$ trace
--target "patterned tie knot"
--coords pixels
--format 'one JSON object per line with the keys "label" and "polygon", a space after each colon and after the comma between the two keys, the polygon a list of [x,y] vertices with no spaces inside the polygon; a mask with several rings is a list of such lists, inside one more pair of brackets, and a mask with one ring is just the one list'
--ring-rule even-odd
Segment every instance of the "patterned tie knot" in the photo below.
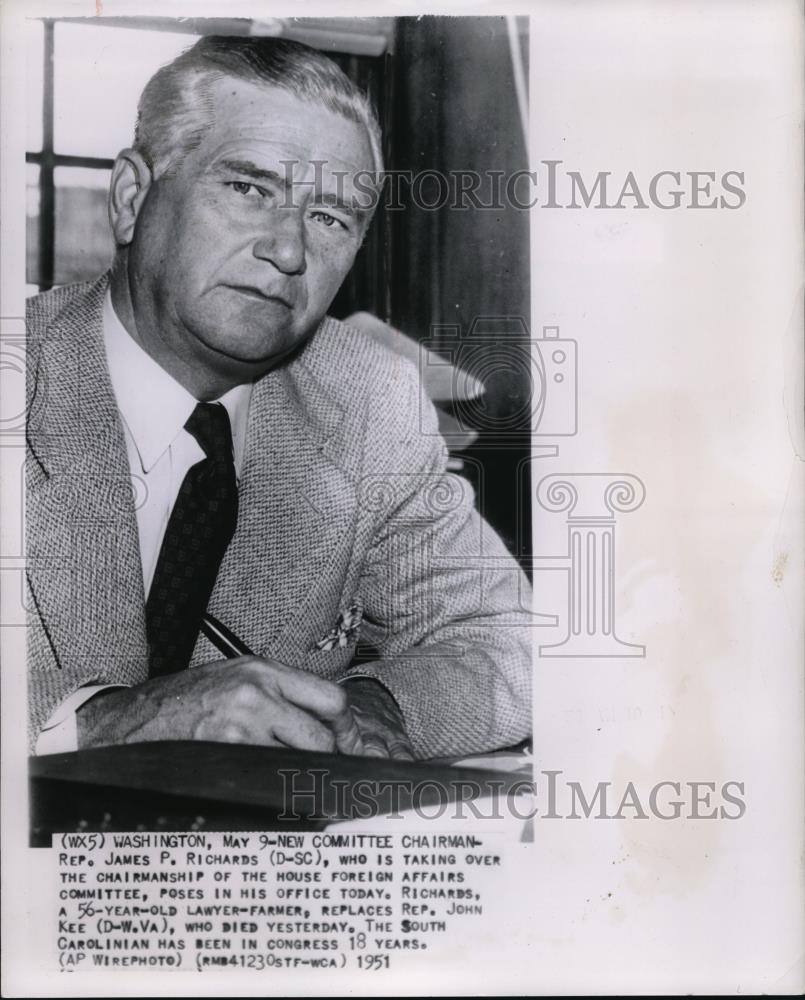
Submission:
{"label": "patterned tie knot", "polygon": [[228,465],[232,465],[232,437],[229,417],[226,409],[222,404],[199,402],[184,426],[187,431],[193,436],[208,458],[214,462]]}

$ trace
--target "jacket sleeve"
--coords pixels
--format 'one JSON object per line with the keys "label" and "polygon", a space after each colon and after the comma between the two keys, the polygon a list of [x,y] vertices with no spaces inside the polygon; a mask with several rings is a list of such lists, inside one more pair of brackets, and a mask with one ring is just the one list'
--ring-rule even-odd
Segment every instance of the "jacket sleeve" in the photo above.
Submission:
{"label": "jacket sleeve", "polygon": [[366,474],[359,488],[359,505],[371,517],[372,535],[359,589],[364,603],[361,640],[378,652],[375,660],[353,667],[349,673],[372,676],[386,686],[401,707],[415,752],[422,758],[477,752],[513,745],[531,734],[532,631],[530,625],[531,593],[524,574],[499,537],[476,510],[474,493],[468,481],[447,471],[447,452],[432,405],[418,393],[418,379],[407,391],[420,397],[414,406],[400,405],[399,414],[417,413],[416,426],[398,424],[373,443],[372,452],[386,456],[385,468]]}

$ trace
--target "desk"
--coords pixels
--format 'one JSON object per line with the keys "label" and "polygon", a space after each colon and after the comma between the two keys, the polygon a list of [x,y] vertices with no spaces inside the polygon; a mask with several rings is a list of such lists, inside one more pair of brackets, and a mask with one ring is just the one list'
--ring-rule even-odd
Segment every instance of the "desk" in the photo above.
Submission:
{"label": "desk", "polygon": [[[319,829],[334,822],[379,817],[415,807],[429,808],[444,803],[510,793],[531,778],[526,756],[522,771],[496,770],[477,767],[456,767],[444,761],[414,763],[220,743],[167,741],[89,749],[34,758],[29,763],[31,846],[50,846],[51,833],[82,831],[218,831]],[[486,758],[473,758],[475,765]]]}

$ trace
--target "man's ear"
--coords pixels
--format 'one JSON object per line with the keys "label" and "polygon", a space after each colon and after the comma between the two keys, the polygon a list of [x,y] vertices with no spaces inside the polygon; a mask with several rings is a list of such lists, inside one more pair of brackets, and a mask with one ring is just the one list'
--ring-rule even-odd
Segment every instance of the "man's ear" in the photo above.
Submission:
{"label": "man's ear", "polygon": [[108,208],[110,221],[116,244],[121,247],[130,244],[133,238],[137,218],[153,180],[152,172],[142,155],[133,149],[127,148],[118,153],[112,172]]}

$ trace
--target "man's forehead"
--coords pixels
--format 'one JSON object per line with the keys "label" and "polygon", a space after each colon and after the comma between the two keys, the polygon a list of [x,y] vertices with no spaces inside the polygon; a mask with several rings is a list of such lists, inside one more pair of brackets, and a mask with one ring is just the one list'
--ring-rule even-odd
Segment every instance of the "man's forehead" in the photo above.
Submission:
{"label": "man's forehead", "polygon": [[281,88],[227,77],[216,81],[211,88],[213,124],[198,148],[199,160],[210,165],[238,153],[276,165],[279,161],[295,161],[302,165],[315,162],[326,164],[327,172],[346,172],[352,174],[373,169],[372,153],[366,128],[323,106],[300,98]]}
{"label": "man's forehead", "polygon": [[200,150],[201,167],[206,172],[217,172],[241,166],[244,173],[264,171],[277,174],[289,181],[298,181],[312,177],[321,182],[342,178],[345,183],[354,182],[355,176],[371,170],[371,163],[345,160],[332,151],[327,151],[326,144],[313,151],[304,141],[295,141],[293,136],[282,134],[274,136],[245,133],[216,144],[213,149]]}

